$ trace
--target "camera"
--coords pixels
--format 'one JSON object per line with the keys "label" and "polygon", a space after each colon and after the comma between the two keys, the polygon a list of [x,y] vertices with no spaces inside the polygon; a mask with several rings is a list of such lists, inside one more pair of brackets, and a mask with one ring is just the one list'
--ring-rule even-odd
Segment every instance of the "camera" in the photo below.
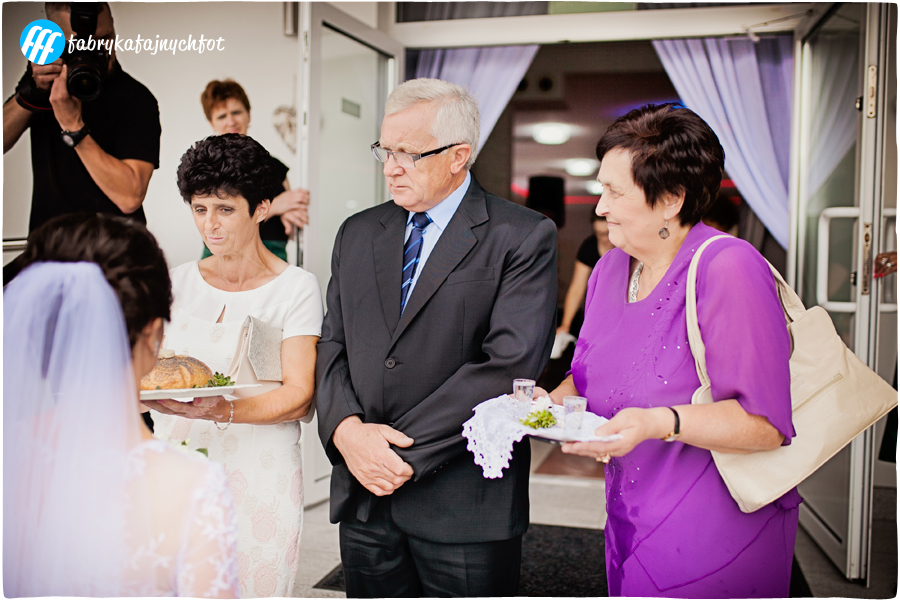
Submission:
{"label": "camera", "polygon": [[[68,44],[62,58],[68,68],[67,87],[69,94],[73,97],[86,101],[95,99],[100,93],[103,81],[107,75],[108,67],[108,53],[103,47],[98,45],[92,50],[82,50],[74,49],[69,53]],[[86,43],[96,32],[98,16],[103,4],[96,2],[72,2],[70,12],[70,23],[77,39],[83,39]]]}

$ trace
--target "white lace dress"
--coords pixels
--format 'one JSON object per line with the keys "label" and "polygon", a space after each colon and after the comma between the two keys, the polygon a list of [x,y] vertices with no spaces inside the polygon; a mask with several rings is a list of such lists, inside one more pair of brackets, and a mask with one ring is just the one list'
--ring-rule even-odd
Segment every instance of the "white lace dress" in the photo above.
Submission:
{"label": "white lace dress", "polygon": [[[272,425],[233,424],[221,431],[212,421],[186,419],[152,412],[155,436],[179,442],[189,439],[189,448],[207,448],[210,459],[223,463],[230,482],[238,515],[238,556],[239,582],[242,597],[291,596],[299,557],[303,502],[300,424],[296,421]],[[294,265],[261,287],[248,291],[228,292],[212,287],[202,277],[196,261],[171,269],[174,298],[171,323],[167,326],[164,347],[202,359],[213,371],[226,373],[238,348],[241,328],[246,317],[251,315],[283,331],[283,338],[320,334],[323,312],[320,288],[314,276]]]}
{"label": "white lace dress", "polygon": [[[121,595],[148,597],[169,596],[215,598],[233,598],[239,596],[236,548],[236,517],[230,489],[222,466],[208,460],[198,452],[177,449],[163,441],[149,440],[131,450],[128,458],[129,498],[127,505],[142,514],[128,522],[132,526],[127,535],[128,549],[131,555]],[[135,533],[138,525],[149,528],[149,532]]]}

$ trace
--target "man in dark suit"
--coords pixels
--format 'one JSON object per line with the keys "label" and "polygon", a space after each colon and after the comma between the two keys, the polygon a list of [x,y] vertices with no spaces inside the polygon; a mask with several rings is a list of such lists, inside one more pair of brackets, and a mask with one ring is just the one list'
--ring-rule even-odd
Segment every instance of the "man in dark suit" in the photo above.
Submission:
{"label": "man in dark suit", "polygon": [[556,230],[552,220],[484,191],[469,173],[479,138],[479,115],[476,103],[464,88],[440,80],[420,79],[404,83],[393,92],[387,104],[379,142],[373,145],[394,200],[354,215],[341,226],[335,241],[323,333],[317,347],[319,434],[334,468],[331,483],[331,521],[340,523],[341,550],[348,597],[465,596],[514,596],[518,585],[522,537],[529,523],[528,486],[530,452],[527,440],[515,446],[511,462],[501,479],[484,479],[460,432],[479,402],[511,391],[513,378],[535,378],[546,364],[553,340],[557,294]]}

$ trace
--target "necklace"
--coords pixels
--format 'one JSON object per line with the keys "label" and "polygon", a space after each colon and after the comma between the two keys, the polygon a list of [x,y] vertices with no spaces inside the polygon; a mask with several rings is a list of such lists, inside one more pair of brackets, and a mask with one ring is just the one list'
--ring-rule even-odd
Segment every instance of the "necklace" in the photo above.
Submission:
{"label": "necklace", "polygon": [[639,283],[640,276],[642,272],[643,267],[643,263],[640,261],[632,276],[629,289],[629,293],[628,302],[633,303],[637,301],[637,296],[639,289],[640,284]]}

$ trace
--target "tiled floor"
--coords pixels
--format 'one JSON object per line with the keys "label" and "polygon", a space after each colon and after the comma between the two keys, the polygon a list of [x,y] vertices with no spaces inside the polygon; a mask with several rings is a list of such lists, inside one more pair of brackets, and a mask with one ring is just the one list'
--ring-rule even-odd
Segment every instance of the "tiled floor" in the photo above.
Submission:
{"label": "tiled floor", "polygon": [[[595,461],[579,459],[566,461],[556,445],[532,441],[532,474],[530,487],[531,523],[583,528],[601,529],[606,521],[604,489],[602,470],[598,473]],[[896,596],[897,568],[896,496],[894,489],[878,496],[882,503],[876,503],[872,555],[872,581],[869,588],[856,584],[848,583],[806,534],[801,529],[796,546],[796,556],[814,597],[889,598]],[[340,561],[337,525],[328,523],[328,506],[326,502],[306,510],[301,548],[301,562],[293,595],[297,597],[326,598],[345,598],[343,593],[314,588]]]}

